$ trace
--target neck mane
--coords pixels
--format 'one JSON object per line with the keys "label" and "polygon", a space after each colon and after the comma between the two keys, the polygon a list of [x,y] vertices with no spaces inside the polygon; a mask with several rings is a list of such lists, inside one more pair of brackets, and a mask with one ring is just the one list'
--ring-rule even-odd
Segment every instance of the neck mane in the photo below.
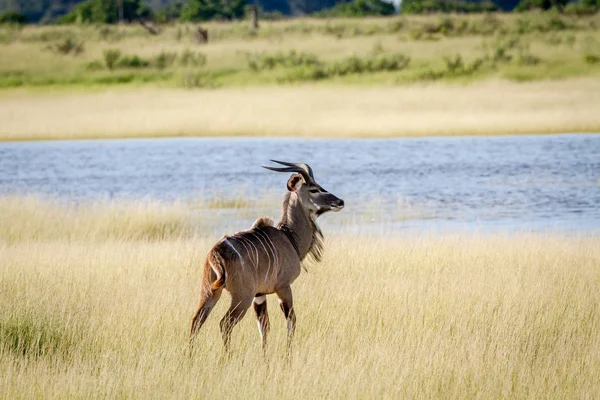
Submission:
{"label": "neck mane", "polygon": [[312,215],[303,207],[297,195],[293,192],[288,192],[285,196],[283,204],[282,216],[277,228],[284,232],[294,247],[301,261],[309,256],[316,262],[321,261],[323,250],[323,236],[322,232],[316,223],[316,215]]}

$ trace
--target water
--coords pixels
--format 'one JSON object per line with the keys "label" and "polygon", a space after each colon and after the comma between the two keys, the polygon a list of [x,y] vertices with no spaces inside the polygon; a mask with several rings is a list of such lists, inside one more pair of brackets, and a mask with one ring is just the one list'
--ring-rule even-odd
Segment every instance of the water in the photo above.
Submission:
{"label": "water", "polygon": [[[398,228],[451,227],[540,230],[600,231],[600,135],[561,135],[395,139],[375,140],[322,140],[247,138],[233,139],[158,139],[0,143],[0,194],[30,193],[76,201],[91,199],[144,199],[173,200],[246,195],[250,198],[270,193],[279,198],[285,190],[287,175],[271,172],[261,168],[270,158],[306,162],[311,165],[320,184],[346,201],[345,215],[357,215],[364,211],[379,211],[374,222],[385,220]],[[402,209],[410,204],[408,214]]]}

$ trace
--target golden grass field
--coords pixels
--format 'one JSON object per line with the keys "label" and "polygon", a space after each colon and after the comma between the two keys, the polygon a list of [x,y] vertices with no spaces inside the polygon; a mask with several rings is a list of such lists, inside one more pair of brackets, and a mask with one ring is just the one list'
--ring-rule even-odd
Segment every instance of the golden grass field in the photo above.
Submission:
{"label": "golden grass field", "polygon": [[179,89],[156,89],[148,88],[103,90],[99,92],[34,93],[22,92],[0,95],[0,141],[55,139],[123,138],[197,136],[258,136],[327,138],[358,137],[371,138],[437,135],[481,135],[538,133],[600,132],[600,80],[583,78],[544,82],[514,83],[503,81],[491,81],[464,86],[443,84],[415,85],[399,87],[365,87],[312,85],[258,88],[228,88],[212,90],[190,91]]}
{"label": "golden grass field", "polygon": [[[224,231],[190,230],[181,225],[188,210],[176,205],[158,207],[114,205],[76,210],[29,199],[3,198],[0,207],[0,398],[369,398],[599,398],[600,384],[596,373],[600,370],[600,237],[593,235],[530,234],[398,235],[386,237],[325,232],[327,238],[324,262],[309,266],[293,286],[299,326],[289,364],[285,364],[285,323],[275,301],[269,300],[272,327],[269,351],[263,359],[254,317],[250,311],[234,331],[231,358],[225,357],[217,325],[228,304],[225,294],[198,338],[197,352],[191,358],[187,353],[187,332],[196,304],[203,256]],[[337,214],[322,217],[335,227]],[[164,230],[165,221],[170,221],[171,230]]]}

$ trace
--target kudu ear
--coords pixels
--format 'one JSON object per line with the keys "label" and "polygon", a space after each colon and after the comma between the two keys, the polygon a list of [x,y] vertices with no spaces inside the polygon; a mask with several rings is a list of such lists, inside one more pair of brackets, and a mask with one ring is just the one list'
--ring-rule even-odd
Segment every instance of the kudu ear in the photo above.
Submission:
{"label": "kudu ear", "polygon": [[293,174],[289,179],[287,185],[288,191],[292,192],[296,191],[304,181],[304,179],[301,174]]}

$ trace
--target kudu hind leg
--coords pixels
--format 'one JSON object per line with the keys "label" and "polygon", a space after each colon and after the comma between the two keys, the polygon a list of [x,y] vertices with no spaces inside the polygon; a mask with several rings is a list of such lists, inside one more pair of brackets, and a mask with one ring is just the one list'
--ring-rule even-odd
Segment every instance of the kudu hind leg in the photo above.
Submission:
{"label": "kudu hind leg", "polygon": [[248,299],[244,298],[238,298],[233,296],[229,310],[227,312],[220,322],[220,327],[226,351],[229,351],[231,333],[233,328],[244,316],[246,312],[250,306],[252,302],[252,296]]}
{"label": "kudu hind leg", "polygon": [[205,322],[214,307],[218,301],[222,293],[223,288],[218,288],[220,289],[212,290],[206,294],[202,295],[198,309],[195,315],[192,320],[190,331],[190,345],[202,326]]}
{"label": "kudu hind leg", "polygon": [[287,321],[288,337],[287,346],[288,344],[288,351],[290,349],[295,330],[296,322],[296,318],[295,313],[293,307],[293,302],[292,291],[290,286],[276,291],[276,293],[279,299],[280,305],[281,310],[282,310]]}
{"label": "kudu hind leg", "polygon": [[270,329],[269,319],[267,310],[267,306],[266,295],[254,297],[253,306],[256,314],[258,326],[259,333],[261,337],[262,342],[263,352],[266,351],[267,341],[267,336]]}

